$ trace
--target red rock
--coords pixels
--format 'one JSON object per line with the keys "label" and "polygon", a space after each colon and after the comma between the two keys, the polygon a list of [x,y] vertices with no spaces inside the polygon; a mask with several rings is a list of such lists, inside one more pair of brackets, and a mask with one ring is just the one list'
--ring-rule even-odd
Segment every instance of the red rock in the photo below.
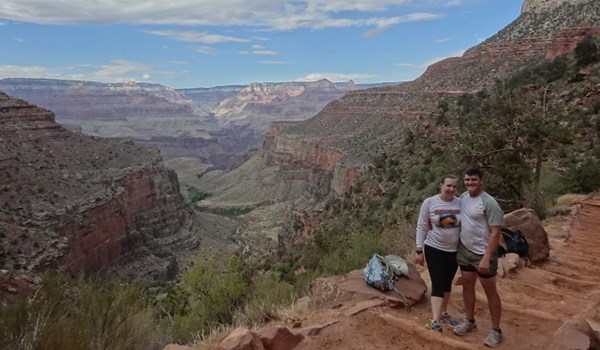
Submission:
{"label": "red rock", "polygon": [[549,256],[549,251],[550,249],[547,234],[541,222],[535,212],[531,209],[523,208],[504,215],[504,221],[503,226],[507,227],[512,230],[519,229],[525,237],[529,246],[529,259],[533,262],[544,260]]}
{"label": "red rock", "polygon": [[249,330],[243,327],[239,327],[233,331],[217,346],[216,350],[266,350],[260,338],[256,333]]}
{"label": "red rock", "polygon": [[312,282],[310,289],[311,297],[316,305],[325,305],[333,306],[351,300],[366,300],[376,298],[383,300],[389,305],[393,307],[406,306],[411,306],[419,302],[424,296],[427,290],[427,285],[422,279],[419,273],[413,265],[409,265],[409,272],[410,278],[400,277],[395,286],[402,294],[402,295],[395,291],[390,291],[384,292],[366,285],[362,269],[355,270],[343,276],[335,276],[327,278],[320,278]]}
{"label": "red rock", "polygon": [[293,349],[297,344],[301,342],[304,337],[302,334],[295,334],[291,332],[288,328],[282,327],[276,327],[272,328],[262,329],[257,333],[261,340],[265,349],[266,350],[286,350]]}
{"label": "red rock", "polygon": [[566,321],[558,330],[555,335],[553,343],[552,350],[575,349],[600,349],[600,338],[597,332],[594,331],[586,320],[579,316],[574,316]]}

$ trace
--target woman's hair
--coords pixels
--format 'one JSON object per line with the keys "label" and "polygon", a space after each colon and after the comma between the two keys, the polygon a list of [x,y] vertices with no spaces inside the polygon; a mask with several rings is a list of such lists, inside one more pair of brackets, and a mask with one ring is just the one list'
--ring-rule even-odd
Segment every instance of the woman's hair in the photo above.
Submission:
{"label": "woman's hair", "polygon": [[458,177],[455,175],[451,174],[447,174],[443,176],[442,177],[440,183],[440,184],[444,184],[444,183],[446,179],[450,179],[457,180],[458,182]]}

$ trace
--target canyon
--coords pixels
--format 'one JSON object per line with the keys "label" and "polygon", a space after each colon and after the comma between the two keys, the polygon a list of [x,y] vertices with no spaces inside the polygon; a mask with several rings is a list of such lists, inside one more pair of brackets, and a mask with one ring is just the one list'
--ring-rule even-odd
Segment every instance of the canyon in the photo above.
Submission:
{"label": "canyon", "polygon": [[[336,84],[326,81],[310,83],[269,83],[202,89],[174,89],[154,84],[132,83],[118,84],[30,79],[5,79],[0,81],[0,89],[10,95],[25,98],[56,113],[59,122],[76,126],[65,126],[55,123],[51,112],[31,106],[19,107],[22,103],[4,96],[5,109],[4,136],[2,192],[4,206],[2,222],[10,263],[31,268],[45,268],[56,266],[70,270],[93,270],[106,268],[123,254],[100,255],[84,263],[80,257],[102,246],[119,252],[153,250],[150,237],[161,240],[185,230],[186,239],[199,240],[197,217],[216,209],[245,211],[235,223],[219,218],[211,218],[225,230],[215,241],[232,239],[249,258],[262,259],[274,254],[285,233],[283,227],[290,213],[323,209],[328,198],[346,194],[377,156],[403,143],[411,134],[430,135],[436,132],[431,119],[442,100],[478,91],[533,60],[548,59],[570,52],[585,36],[600,34],[600,4],[596,1],[538,1],[525,1],[522,15],[495,35],[457,57],[450,58],[431,65],[422,76],[412,82],[358,89],[354,83]],[[161,163],[162,158],[180,169],[179,177],[188,184],[212,195],[197,205],[206,212],[194,214],[184,203],[179,182]],[[105,240],[67,244],[96,231],[101,238],[109,232],[116,235]],[[20,248],[18,237],[28,237],[41,231],[40,241]],[[32,112],[39,120],[19,112],[24,119],[15,124],[15,110]],[[131,138],[106,140],[87,138],[78,129],[90,135]],[[165,269],[171,259],[165,249],[161,254]],[[75,157],[71,151],[73,143],[83,150]],[[67,163],[54,162],[58,150]],[[35,196],[48,199],[32,202]],[[27,137],[35,137],[37,143],[28,141]],[[142,146],[158,147],[159,152]],[[64,139],[65,144],[52,143]]]}
{"label": "canyon", "polygon": [[[291,210],[322,210],[328,196],[339,196],[347,192],[372,163],[374,158],[393,148],[402,147],[405,140],[413,135],[427,136],[434,148],[443,148],[442,139],[434,135],[444,131],[434,127],[433,115],[438,111],[440,102],[468,93],[477,92],[530,62],[550,59],[569,52],[587,35],[597,36],[600,32],[600,3],[596,1],[565,2],[559,1],[535,11],[529,10],[545,2],[530,1],[520,16],[500,32],[467,51],[460,57],[449,58],[429,66],[422,76],[413,81],[402,84],[348,92],[342,97],[328,104],[315,117],[299,122],[284,122],[273,124],[268,129],[262,149],[245,164],[228,174],[215,172],[205,175],[198,183],[199,188],[213,193],[212,197],[201,202],[202,207],[257,207],[256,212],[247,214],[252,220],[241,227],[237,234],[244,241],[251,241],[253,236],[260,237],[264,236],[260,228],[264,225],[270,227],[270,240],[283,239],[286,234],[282,227]],[[279,218],[275,226],[271,221],[273,217]],[[274,243],[264,250],[272,250]],[[411,179],[400,178],[401,183]]]}
{"label": "canyon", "polygon": [[[162,165],[159,151],[136,146],[129,139],[110,139],[94,138],[68,130],[56,122],[52,112],[0,93],[0,175],[0,231],[1,254],[4,268],[32,270],[56,269],[72,273],[89,272],[114,269],[119,273],[151,276],[157,279],[165,279],[189,256],[196,253],[208,236],[198,222],[199,218],[183,198],[175,172]],[[213,245],[227,246],[226,232],[233,231],[233,225],[222,220],[206,219],[205,225],[211,222],[223,226],[221,232],[226,234],[217,238]],[[133,261],[143,268],[121,269],[128,261]]]}

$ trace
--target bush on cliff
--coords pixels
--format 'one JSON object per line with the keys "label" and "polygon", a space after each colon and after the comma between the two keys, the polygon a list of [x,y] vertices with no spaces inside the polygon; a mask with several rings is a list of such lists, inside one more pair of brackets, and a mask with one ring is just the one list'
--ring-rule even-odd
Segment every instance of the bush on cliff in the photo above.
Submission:
{"label": "bush on cliff", "polygon": [[82,278],[75,280],[56,274],[49,274],[44,277],[42,284],[33,296],[18,295],[11,304],[0,310],[0,348],[21,349],[141,349],[160,349],[164,340],[153,319],[151,310],[147,306],[143,289],[134,285],[114,285],[98,279]]}

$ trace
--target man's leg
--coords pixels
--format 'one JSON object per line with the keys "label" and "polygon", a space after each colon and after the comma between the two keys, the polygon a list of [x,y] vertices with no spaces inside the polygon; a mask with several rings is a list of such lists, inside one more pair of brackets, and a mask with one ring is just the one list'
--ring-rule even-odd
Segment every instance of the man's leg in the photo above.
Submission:
{"label": "man's leg", "polygon": [[500,330],[501,310],[501,300],[497,290],[496,282],[496,276],[488,278],[479,278],[482,286],[485,292],[487,299],[492,322],[492,327]]}
{"label": "man's leg", "polygon": [[475,286],[477,278],[477,273],[473,271],[461,271],[463,292],[463,298],[465,310],[466,318],[470,320],[474,320],[474,314],[476,297],[475,292]]}

